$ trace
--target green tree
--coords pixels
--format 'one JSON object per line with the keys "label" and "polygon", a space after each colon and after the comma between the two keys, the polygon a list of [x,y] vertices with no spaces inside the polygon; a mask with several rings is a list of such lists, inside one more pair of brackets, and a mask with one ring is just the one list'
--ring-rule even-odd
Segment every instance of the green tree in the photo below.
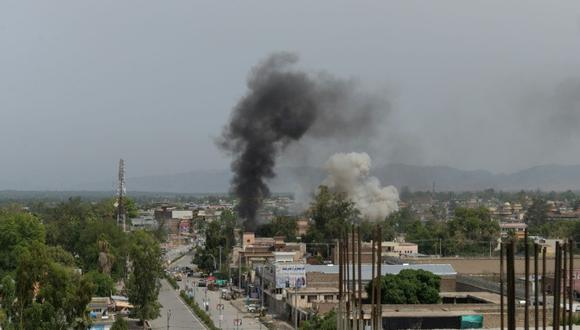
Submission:
{"label": "green tree", "polygon": [[100,265],[99,258],[101,251],[98,243],[105,241],[108,245],[108,253],[112,266],[111,276],[115,281],[125,275],[126,256],[125,252],[129,243],[127,234],[123,232],[121,228],[113,220],[89,220],[84,226],[77,239],[78,249],[77,247],[78,254],[82,267],[85,271],[98,270]]}
{"label": "green tree", "polygon": [[10,275],[6,275],[2,279],[0,283],[0,304],[4,317],[0,324],[4,328],[8,328],[9,321],[14,318],[15,312],[14,307],[16,295],[16,291],[15,282]]}
{"label": "green tree", "polygon": [[51,260],[46,246],[37,242],[22,252],[16,272],[16,295],[17,299],[16,309],[18,313],[17,317],[20,328],[29,329],[63,329],[67,328],[80,329],[85,329],[90,322],[88,318],[86,307],[90,300],[93,293],[93,284],[84,279],[72,268],[63,265]]}
{"label": "green tree", "polygon": [[202,270],[208,272],[212,272],[216,270],[214,267],[214,257],[217,262],[219,261],[220,248],[221,249],[222,265],[222,273],[227,267],[227,261],[230,252],[235,243],[234,230],[236,226],[236,217],[234,213],[230,211],[224,211],[219,220],[204,224],[205,242],[205,246],[203,249],[199,248],[197,249],[192,262],[197,265]]}
{"label": "green tree", "polygon": [[[339,237],[348,230],[351,223],[358,221],[359,213],[353,202],[348,199],[345,194],[331,192],[326,186],[320,186],[316,195],[311,204],[308,214],[313,221],[313,225],[309,229],[304,239],[305,242],[330,242]],[[318,247],[315,252],[325,255],[326,251],[325,247]]]}
{"label": "green tree", "polygon": [[262,237],[285,236],[285,241],[290,242],[296,241],[297,227],[297,220],[295,217],[285,216],[277,216],[269,223],[259,226],[256,232],[257,235]]}
{"label": "green tree", "polygon": [[10,208],[8,209],[0,209],[0,275],[6,272],[10,272],[16,269],[17,263],[24,248],[28,247],[34,242],[44,243],[45,239],[45,230],[39,219],[31,214],[20,210],[16,208]]}
{"label": "green tree", "polygon": [[127,321],[123,318],[121,317],[117,317],[111,328],[111,330],[128,330],[128,325]]}
{"label": "green tree", "polygon": [[417,216],[410,208],[406,207],[401,209],[400,210],[389,215],[384,221],[389,224],[389,226],[393,228],[397,233],[406,233],[408,227],[415,224],[419,219]]}
{"label": "green tree", "polygon": [[336,312],[333,310],[321,316],[316,315],[311,319],[305,322],[301,325],[300,330],[336,330],[337,326]]}
{"label": "green tree", "polygon": [[107,297],[116,293],[115,284],[113,280],[109,275],[105,274],[95,271],[90,271],[83,276],[95,286],[95,290],[94,294],[99,297]]}
{"label": "green tree", "polygon": [[[117,202],[117,198],[108,198],[102,200],[98,203],[94,204],[92,208],[96,216],[101,219],[107,219],[116,220],[117,214],[117,207],[115,206]],[[134,200],[128,197],[124,197],[123,204],[127,220],[137,217],[138,213],[138,208]]]}
{"label": "green tree", "polygon": [[80,254],[80,249],[82,246],[78,240],[81,233],[87,222],[97,219],[90,204],[82,201],[79,197],[69,199],[68,201],[60,203],[54,207],[46,209],[41,215],[47,230],[47,244],[55,246],[60,246],[74,255]]}
{"label": "green tree", "polygon": [[[439,293],[440,283],[440,277],[428,271],[422,270],[404,269],[398,275],[388,274],[381,277],[380,281],[381,285],[381,300],[382,304],[434,304],[440,301]],[[371,295],[371,282],[365,287],[369,298]]]}
{"label": "green tree", "polygon": [[160,314],[160,305],[158,301],[158,296],[160,287],[159,280],[162,275],[162,267],[161,250],[159,244],[149,233],[142,231],[137,231],[132,234],[129,255],[132,266],[132,271],[127,282],[128,296],[129,300],[134,306],[133,314],[143,324],[145,320],[157,318]]}
{"label": "green tree", "polygon": [[461,233],[471,240],[482,240],[487,241],[497,239],[497,235],[499,234],[499,223],[491,218],[488,208],[481,207],[476,209],[464,208],[456,208],[454,217],[448,224],[450,232],[455,233]]}
{"label": "green tree", "polygon": [[528,225],[531,233],[536,233],[541,227],[547,223],[547,218],[548,206],[545,200],[539,197],[533,199],[532,205],[527,209],[525,217],[525,221]]}

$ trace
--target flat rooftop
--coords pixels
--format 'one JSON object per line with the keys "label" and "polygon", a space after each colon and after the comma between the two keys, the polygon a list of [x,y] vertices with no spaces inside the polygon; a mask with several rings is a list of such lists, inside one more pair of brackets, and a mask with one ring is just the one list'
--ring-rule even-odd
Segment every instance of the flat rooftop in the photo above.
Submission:
{"label": "flat rooftop", "polygon": [[[397,274],[401,271],[407,269],[419,270],[419,269],[431,272],[436,275],[441,276],[455,276],[457,273],[450,264],[414,264],[392,265],[383,264],[381,267],[381,271],[382,275],[393,274]],[[317,272],[329,274],[339,274],[339,265],[306,265],[305,267],[307,272]],[[372,264],[362,264],[361,270],[362,274],[362,279],[367,281],[371,279],[372,268]],[[352,272],[352,267],[349,266],[347,271]]]}

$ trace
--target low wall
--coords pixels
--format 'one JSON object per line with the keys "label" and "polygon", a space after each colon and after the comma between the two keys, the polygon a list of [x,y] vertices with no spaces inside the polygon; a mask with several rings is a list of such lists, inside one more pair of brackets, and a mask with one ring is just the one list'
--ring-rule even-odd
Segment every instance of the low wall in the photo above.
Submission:
{"label": "low wall", "polygon": [[[458,274],[475,274],[479,275],[486,274],[499,274],[500,263],[498,258],[491,257],[457,258],[445,258],[426,258],[414,259],[410,258],[406,259],[401,259],[407,262],[421,264],[450,264]],[[517,257],[515,260],[515,272],[518,274],[524,274],[525,262],[523,257]],[[555,259],[552,257],[547,259],[546,267],[548,273],[553,273]],[[573,263],[580,268],[580,257],[576,256]],[[530,272],[533,272],[533,256],[530,260]],[[540,259],[539,264],[540,272],[542,267]]]}

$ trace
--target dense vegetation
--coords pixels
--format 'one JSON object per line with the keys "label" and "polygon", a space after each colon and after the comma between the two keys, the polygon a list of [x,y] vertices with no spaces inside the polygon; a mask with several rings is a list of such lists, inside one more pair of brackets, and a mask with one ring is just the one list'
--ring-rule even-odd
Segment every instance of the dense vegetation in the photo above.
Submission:
{"label": "dense vegetation", "polygon": [[222,267],[221,272],[227,272],[229,269],[227,260],[235,243],[234,230],[237,224],[235,214],[229,211],[224,211],[219,220],[208,223],[198,222],[198,230],[205,234],[205,248],[199,247],[196,251],[193,261],[201,270],[209,273],[216,271],[219,267],[220,247],[221,253]]}
{"label": "dense vegetation", "polygon": [[[161,264],[159,243],[145,232],[125,233],[116,225],[114,205],[110,199],[95,203],[88,203],[76,198],[50,207],[38,204],[29,211],[13,204],[0,209],[0,324],[3,329],[85,329],[89,324],[87,305],[93,296],[108,296],[116,292],[116,284],[127,280],[128,295],[135,306],[136,316],[142,319],[156,317],[159,312],[155,308],[158,290],[155,290]],[[134,270],[149,274],[146,280],[126,267],[129,259]],[[129,201],[126,207],[132,212],[135,206]],[[132,274],[126,279],[126,273]]]}
{"label": "dense vegetation", "polygon": [[489,253],[490,249],[495,247],[497,241],[500,235],[499,224],[496,220],[492,219],[488,210],[482,207],[477,209],[461,208],[455,209],[453,217],[447,221],[440,221],[434,220],[423,223],[417,219],[413,219],[405,224],[404,229],[401,233],[404,233],[406,241],[417,243],[421,252],[427,254],[441,254],[445,256],[454,255],[479,255]]}
{"label": "dense vegetation", "polygon": [[337,326],[336,312],[333,310],[322,316],[314,315],[311,319],[306,321],[300,326],[300,330],[336,330]]}
{"label": "dense vegetation", "polygon": [[[320,187],[319,191],[311,205],[309,213],[313,223],[304,239],[305,242],[330,242],[349,229],[352,223],[360,224],[362,240],[369,241],[373,236],[377,225],[382,228],[382,240],[392,240],[398,237],[403,237],[408,242],[418,243],[420,252],[427,254],[455,255],[460,254],[466,255],[485,254],[489,253],[490,246],[495,246],[500,233],[498,221],[492,219],[489,212],[486,208],[469,209],[465,208],[456,208],[453,217],[448,220],[434,220],[423,223],[408,207],[392,214],[382,221],[372,222],[360,217],[359,213],[354,206],[344,195],[333,193],[325,187]],[[324,256],[326,252],[325,247],[315,247],[311,249]]]}
{"label": "dense vegetation", "polygon": [[[424,270],[418,270],[406,269],[396,275],[390,274],[385,275],[380,278],[381,284],[381,300],[382,304],[434,304],[440,302],[439,292],[440,282],[440,278],[432,273]],[[365,287],[368,297],[371,297],[371,284],[370,283]]]}

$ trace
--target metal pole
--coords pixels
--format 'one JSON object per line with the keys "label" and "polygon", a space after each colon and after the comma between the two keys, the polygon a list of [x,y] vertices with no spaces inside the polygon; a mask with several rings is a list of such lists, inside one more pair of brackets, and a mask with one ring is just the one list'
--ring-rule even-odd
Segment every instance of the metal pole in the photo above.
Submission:
{"label": "metal pole", "polygon": [[547,295],[546,292],[546,258],[547,248],[543,246],[542,253],[542,326],[543,330],[546,330],[547,323],[546,316]]}
{"label": "metal pole", "polygon": [[346,328],[349,329],[351,328],[350,323],[350,318],[351,314],[350,313],[351,302],[350,291],[350,262],[349,249],[348,230],[346,230],[344,235],[345,237],[345,265],[346,281],[345,285],[346,289],[345,296],[347,298],[346,305],[346,316],[345,314],[347,324]]}
{"label": "metal pole", "polygon": [[504,243],[502,243],[504,242],[500,243],[500,330],[504,330]]}
{"label": "metal pole", "polygon": [[294,286],[295,286],[294,304],[295,315],[294,316],[294,321],[295,329],[298,330],[298,314],[297,297],[297,287],[295,282]]}
{"label": "metal pole", "polygon": [[336,246],[338,254],[339,272],[339,293],[338,298],[339,302],[337,320],[337,329],[339,330],[343,330],[342,323],[343,309],[342,311],[343,303],[343,268],[342,251],[342,247],[343,245],[340,239],[339,239]]}
{"label": "metal pole", "polygon": [[355,241],[355,231],[354,224],[352,224],[351,229],[351,241],[352,263],[352,301],[353,301],[352,305],[353,325],[353,330],[355,327],[357,320],[356,297],[356,269],[355,250],[356,246]]}
{"label": "metal pole", "polygon": [[378,225],[377,232],[377,238],[378,236],[377,244],[378,248],[377,253],[377,276],[378,276],[376,297],[377,301],[377,329],[382,329],[382,298],[381,294],[382,280],[382,272],[381,268],[382,260],[382,228]]}
{"label": "metal pole", "polygon": [[516,318],[515,311],[516,313],[515,304],[515,275],[514,258],[515,242],[512,240],[507,247],[507,281],[508,287],[507,294],[508,314],[507,325],[509,330],[516,330]]}
{"label": "metal pole", "polygon": [[534,246],[534,320],[535,330],[539,330],[539,282],[538,265],[539,267],[538,260],[538,255],[539,253],[538,244],[535,243]]}
{"label": "metal pole", "polygon": [[[263,276],[264,272],[264,268],[262,265],[260,273],[260,283],[261,289],[260,287],[261,301],[261,306],[260,315],[264,309],[264,283]],[[220,303],[221,301],[221,293],[220,295]]]}
{"label": "metal pole", "polygon": [[[358,243],[358,303],[359,311],[358,315],[359,317],[359,321],[357,324],[357,329],[359,329],[364,326],[363,309],[362,304],[362,289],[363,291],[362,284],[362,264],[361,255],[362,257],[361,249],[362,245],[361,238],[360,226],[357,227]],[[359,326],[360,323],[363,323],[363,324]]]}
{"label": "metal pole", "polygon": [[168,309],[167,314],[167,330],[171,329],[170,328],[170,323],[171,313],[171,309]]}
{"label": "metal pole", "polygon": [[223,247],[219,246],[219,272],[221,272],[222,266],[222,248]]}
{"label": "metal pole", "polygon": [[553,329],[559,329],[559,308],[560,304],[559,300],[560,294],[560,278],[561,274],[560,272],[561,250],[559,241],[556,241],[556,247],[555,251],[556,253],[554,273],[553,297]]}
{"label": "metal pole", "polygon": [[346,234],[342,233],[342,259],[343,267],[342,265],[343,271],[343,297],[342,295],[343,303],[343,309],[342,322],[343,330],[347,330],[347,319],[348,317],[347,308],[348,280],[347,282],[348,269],[346,259],[347,252],[346,254],[347,243],[344,239]]}
{"label": "metal pole", "polygon": [[529,252],[528,235],[528,231],[526,227],[524,234],[524,241],[525,263],[525,282],[524,280],[525,288],[525,301],[524,314],[524,329],[529,329]]}
{"label": "metal pole", "polygon": [[574,290],[573,267],[574,259],[573,252],[574,246],[574,242],[571,238],[569,241],[569,297],[569,309],[568,313],[569,326],[569,330],[572,330],[573,324],[572,320],[573,308],[574,308],[573,303],[574,299],[573,294]]}
{"label": "metal pole", "polygon": [[371,290],[371,329],[375,330],[376,328],[375,322],[376,318],[376,308],[375,293],[376,287],[375,289],[376,284],[375,277],[375,259],[376,259],[375,255],[375,251],[376,233],[375,236],[371,241],[371,282],[370,286]]}
{"label": "metal pole", "polygon": [[563,254],[563,266],[562,287],[562,304],[563,308],[562,319],[562,324],[565,330],[566,324],[566,311],[567,303],[566,305],[567,295],[567,243],[562,244]]}

